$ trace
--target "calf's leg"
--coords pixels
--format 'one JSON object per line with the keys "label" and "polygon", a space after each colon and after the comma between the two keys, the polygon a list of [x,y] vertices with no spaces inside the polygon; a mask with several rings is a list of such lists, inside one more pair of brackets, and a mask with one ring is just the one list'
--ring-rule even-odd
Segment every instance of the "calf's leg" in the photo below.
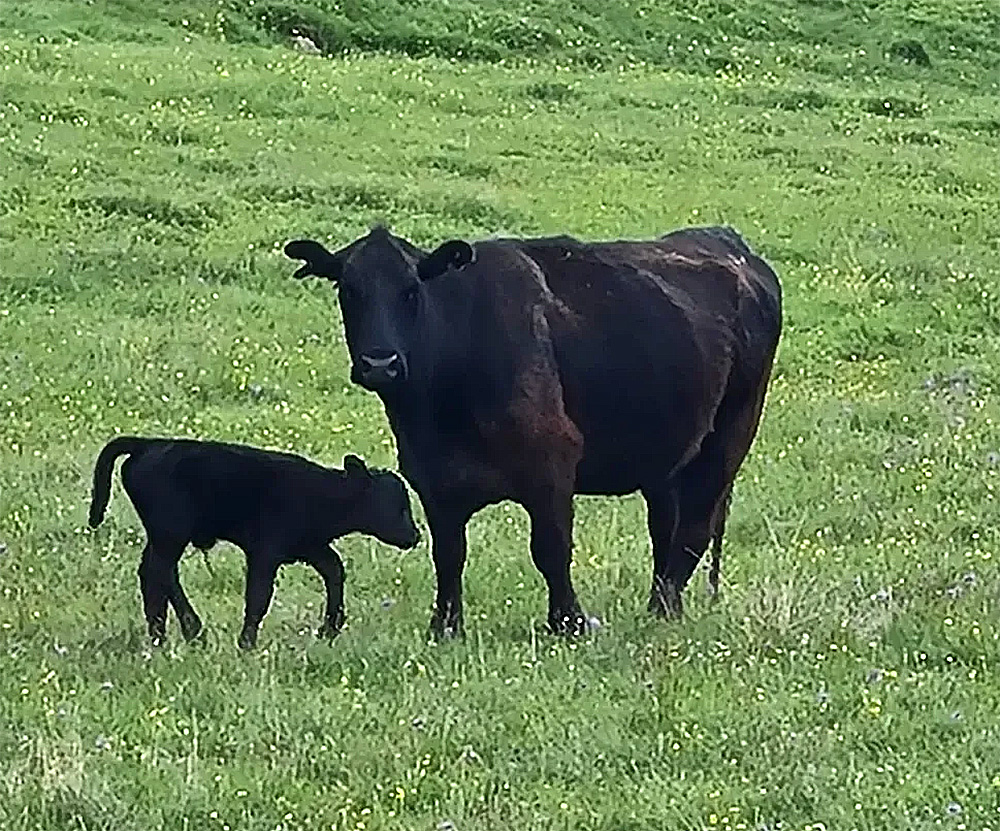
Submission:
{"label": "calf's leg", "polygon": [[242,629],[237,642],[239,648],[246,650],[252,649],[256,646],[259,627],[269,608],[273,595],[275,581],[280,561],[272,555],[250,550],[247,554],[247,569],[245,595],[245,611]]}
{"label": "calf's leg", "polygon": [[323,623],[317,633],[319,637],[334,638],[343,628],[345,618],[344,609],[344,584],[345,572],[342,560],[336,550],[328,546],[322,546],[307,553],[304,560],[318,572],[324,583],[326,594],[326,606]]}
{"label": "calf's leg", "polygon": [[168,599],[178,618],[183,637],[189,641],[197,637],[202,630],[202,622],[189,601],[180,583],[179,566],[179,561],[174,563],[172,568],[170,593]]}
{"label": "calf's leg", "polygon": [[138,572],[144,611],[149,636],[155,646],[162,644],[166,637],[167,604],[173,588],[173,569],[184,548],[185,542],[162,537],[150,537],[143,550]]}

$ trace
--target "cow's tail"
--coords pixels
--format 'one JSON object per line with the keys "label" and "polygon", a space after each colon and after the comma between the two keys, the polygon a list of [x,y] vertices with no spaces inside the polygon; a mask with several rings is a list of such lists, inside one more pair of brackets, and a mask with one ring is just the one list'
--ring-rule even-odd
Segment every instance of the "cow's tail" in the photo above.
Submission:
{"label": "cow's tail", "polygon": [[133,454],[141,451],[149,444],[149,440],[140,437],[122,436],[114,439],[107,443],[98,456],[94,470],[92,499],[89,512],[89,525],[95,529],[103,520],[110,497],[112,473],[116,459],[123,455]]}
{"label": "cow's tail", "polygon": [[708,579],[709,583],[709,594],[714,600],[718,595],[718,587],[719,581],[724,532],[731,501],[732,489],[731,484],[725,493],[717,510],[711,543],[711,559]]}

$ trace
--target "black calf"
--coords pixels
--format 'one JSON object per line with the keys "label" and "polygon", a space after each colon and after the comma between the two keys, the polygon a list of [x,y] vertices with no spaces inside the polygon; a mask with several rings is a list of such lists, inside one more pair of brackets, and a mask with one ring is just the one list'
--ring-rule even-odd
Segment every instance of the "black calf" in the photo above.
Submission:
{"label": "black calf", "polygon": [[325,582],[327,601],[325,619],[319,634],[332,637],[343,627],[343,563],[329,542],[351,532],[364,532],[398,548],[412,548],[419,539],[405,485],[393,472],[369,470],[357,456],[345,456],[345,471],[323,467],[299,456],[232,444],[158,438],[120,437],[109,442],[97,458],[89,520],[93,528],[101,523],[108,503],[114,462],[121,455],[131,456],[122,466],[123,485],[146,531],[147,541],[138,572],[149,635],[156,644],[164,640],[168,601],[177,615],[183,636],[189,640],[197,636],[203,626],[179,582],[178,562],[188,543],[207,551],[219,540],[231,541],[245,552],[247,564],[245,616],[238,644],[246,650],[256,645],[258,628],[270,605],[278,568],[285,563],[304,562],[313,566]]}

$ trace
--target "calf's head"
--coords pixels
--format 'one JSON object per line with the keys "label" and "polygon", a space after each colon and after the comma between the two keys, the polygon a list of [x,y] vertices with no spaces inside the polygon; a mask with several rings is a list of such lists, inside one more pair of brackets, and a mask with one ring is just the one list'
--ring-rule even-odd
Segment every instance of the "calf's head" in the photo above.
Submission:
{"label": "calf's head", "polygon": [[345,472],[350,482],[357,487],[360,497],[355,503],[356,514],[353,518],[357,531],[371,535],[384,542],[397,548],[410,549],[419,542],[420,535],[413,518],[407,488],[399,476],[389,471],[370,470],[361,459],[353,455],[346,455],[344,462]]}
{"label": "calf's head", "polygon": [[289,258],[302,260],[306,263],[294,273],[294,277],[318,276],[327,278],[337,286],[347,342],[352,362],[351,379],[366,389],[379,392],[404,384],[411,376],[415,351],[421,349],[421,321],[426,318],[431,300],[426,283],[452,269],[460,269],[475,261],[475,251],[469,243],[458,240],[448,241],[429,253],[378,226],[367,235],[332,253],[316,240],[289,241],[284,250]]}

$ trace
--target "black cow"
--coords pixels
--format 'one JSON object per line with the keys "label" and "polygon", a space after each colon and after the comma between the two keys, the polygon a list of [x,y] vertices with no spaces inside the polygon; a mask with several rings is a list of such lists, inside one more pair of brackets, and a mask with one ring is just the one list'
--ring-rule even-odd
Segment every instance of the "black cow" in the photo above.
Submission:
{"label": "black cow", "polygon": [[313,566],[325,582],[327,603],[321,635],[332,637],[339,632],[344,622],[343,599],[344,566],[330,541],[353,531],[364,532],[398,548],[411,548],[419,541],[405,484],[392,472],[369,470],[357,456],[345,456],[345,471],[323,467],[296,455],[225,443],[161,438],[119,437],[110,441],[99,454],[95,467],[89,522],[93,528],[101,523],[109,500],[114,462],[121,455],[131,456],[122,466],[122,483],[148,535],[139,570],[140,585],[149,634],[155,644],[164,640],[168,600],[178,617],[183,636],[189,640],[197,636],[203,625],[184,593],[179,580],[178,562],[188,542],[205,552],[221,539],[239,546],[246,555],[247,568],[244,623],[237,644],[246,650],[256,644],[258,628],[270,605],[278,568],[285,563],[304,562]]}
{"label": "black cow", "polygon": [[352,365],[351,380],[379,394],[397,440],[400,469],[422,500],[432,533],[438,597],[430,628],[436,635],[459,632],[462,624],[461,579],[466,556],[465,524],[476,510],[508,498],[521,504],[531,517],[531,556],[549,586],[549,626],[556,632],[579,632],[587,625],[570,578],[574,493],[620,495],[640,490],[646,499],[655,566],[649,608],[662,615],[681,616],[681,592],[713,536],[721,536],[730,487],[756,433],[782,325],[781,290],[777,275],[731,228],[687,228],[650,241],[582,242],[569,237],[445,242],[430,253],[378,227],[333,254],[317,241],[290,241],[284,253],[305,263],[294,276],[322,276],[336,283]]}

